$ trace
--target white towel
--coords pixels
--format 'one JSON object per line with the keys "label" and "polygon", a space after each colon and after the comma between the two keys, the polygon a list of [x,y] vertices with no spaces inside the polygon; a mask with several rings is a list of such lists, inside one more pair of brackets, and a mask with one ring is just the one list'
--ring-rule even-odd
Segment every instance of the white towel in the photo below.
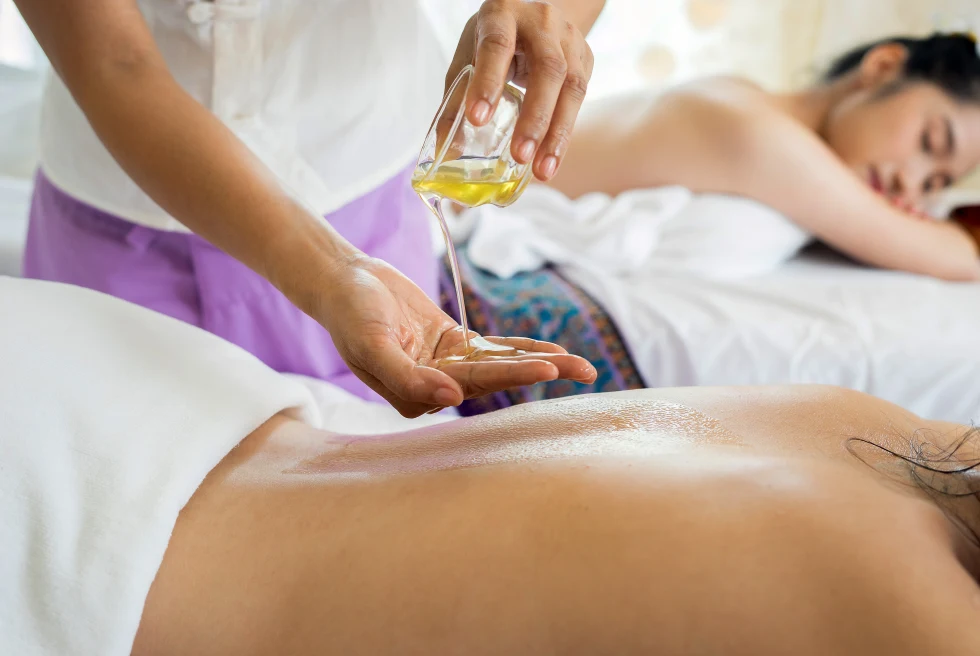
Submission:
{"label": "white towel", "polygon": [[551,264],[619,276],[652,271],[688,273],[711,278],[733,278],[767,273],[796,254],[809,239],[807,233],[772,209],[749,199],[721,195],[695,194],[681,187],[667,187],[626,192],[615,197],[596,193],[573,200],[546,186],[530,186],[519,201],[509,208],[485,206],[468,211],[463,219],[474,224],[469,240],[469,254],[474,264],[503,278]]}
{"label": "white towel", "polygon": [[448,422],[460,418],[455,408],[447,408],[438,414],[426,415],[413,419],[405,419],[391,405],[369,402],[327,382],[303,376],[287,374],[286,377],[301,383],[311,392],[322,418],[322,428],[343,435],[378,435],[406,431]]}
{"label": "white towel", "polygon": [[243,351],[193,327],[100,294],[64,285],[0,277],[0,654],[15,656],[54,655],[129,655],[146,596],[159,567],[178,514],[207,474],[241,439],[278,412],[292,407],[298,417],[316,424],[319,414],[306,387],[280,376]]}

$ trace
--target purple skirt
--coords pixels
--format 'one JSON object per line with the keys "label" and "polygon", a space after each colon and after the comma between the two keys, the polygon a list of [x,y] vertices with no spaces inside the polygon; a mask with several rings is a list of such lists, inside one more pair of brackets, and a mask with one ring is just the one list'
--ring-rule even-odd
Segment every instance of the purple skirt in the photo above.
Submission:
{"label": "purple skirt", "polygon": [[[276,371],[303,375],[329,381],[367,400],[382,400],[351,373],[336,350],[328,333],[316,322],[294,306],[265,279],[196,235],[161,231],[138,225],[88,206],[58,189],[40,171],[36,177],[24,263],[24,277],[72,284],[98,290],[203,328],[249,351]],[[339,233],[362,251],[391,263],[417,284],[432,298],[438,300],[437,261],[433,255],[428,210],[410,188],[408,170],[377,189],[324,217]]]}

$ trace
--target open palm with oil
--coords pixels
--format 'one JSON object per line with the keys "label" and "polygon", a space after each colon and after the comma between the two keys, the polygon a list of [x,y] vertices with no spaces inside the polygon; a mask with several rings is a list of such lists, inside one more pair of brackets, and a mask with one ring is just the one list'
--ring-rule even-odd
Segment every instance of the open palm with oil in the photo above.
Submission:
{"label": "open palm with oil", "polygon": [[470,337],[457,256],[443,210],[443,201],[453,202],[470,208],[488,204],[504,207],[515,201],[530,181],[531,164],[517,164],[510,154],[510,142],[523,99],[522,91],[509,84],[490,120],[484,126],[473,126],[464,115],[464,100],[473,72],[472,66],[464,68],[450,88],[426,138],[412,180],[413,188],[436,216],[445,240],[453,277],[463,334],[463,352],[444,361],[474,361],[490,356],[520,355],[521,351],[491,342],[481,337]]}

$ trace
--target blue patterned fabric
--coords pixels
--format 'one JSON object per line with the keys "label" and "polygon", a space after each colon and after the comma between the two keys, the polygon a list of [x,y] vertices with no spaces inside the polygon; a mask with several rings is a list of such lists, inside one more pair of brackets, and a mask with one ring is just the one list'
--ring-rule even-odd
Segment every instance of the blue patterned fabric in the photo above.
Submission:
{"label": "blue patterned fabric", "polygon": [[[598,372],[597,380],[590,385],[561,380],[508,391],[465,402],[459,411],[464,415],[474,415],[526,402],[582,394],[644,388],[643,383],[616,327],[602,308],[584,292],[564,279],[555,269],[547,268],[503,280],[473,265],[464,246],[457,249],[470,328],[483,335],[519,336],[557,343],[570,352],[588,359]],[[459,314],[450,268],[446,259],[440,275],[442,305],[446,312],[458,320]]]}

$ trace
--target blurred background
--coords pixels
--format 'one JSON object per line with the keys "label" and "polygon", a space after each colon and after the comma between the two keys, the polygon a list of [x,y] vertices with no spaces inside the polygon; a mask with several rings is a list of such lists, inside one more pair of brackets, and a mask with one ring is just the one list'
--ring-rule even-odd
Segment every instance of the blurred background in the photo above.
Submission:
{"label": "blurred background", "polygon": [[[591,100],[641,87],[656,87],[675,84],[703,75],[726,74],[744,75],[773,90],[789,90],[807,83],[820,74],[835,56],[854,46],[881,37],[902,34],[922,35],[935,31],[980,31],[980,3],[976,0],[607,0],[606,8],[589,37],[596,63],[588,96]],[[481,5],[480,0],[423,0],[442,37],[445,47],[451,51],[467,18]],[[980,193],[980,175],[976,175],[959,186]]]}
{"label": "blurred background", "polygon": [[[972,0],[609,0],[589,39],[597,59],[590,93],[596,97],[642,86],[670,84],[706,74],[743,74],[772,89],[786,89],[805,82],[836,54],[856,44],[894,33],[924,34],[936,29],[968,29],[971,13],[980,24],[980,5]],[[480,0],[422,0],[440,29],[447,47],[453,45],[464,22],[480,6]]]}
{"label": "blurred background", "polygon": [[[610,0],[590,39],[597,61],[589,97],[593,99],[643,86],[664,86],[707,74],[743,74],[772,89],[788,89],[804,83],[820,72],[832,57],[851,46],[881,36],[899,33],[924,34],[939,28],[946,30],[970,29],[970,18],[980,30],[980,7],[975,0]],[[0,0],[0,176],[25,177],[33,170],[37,122],[37,107],[46,61],[10,0]],[[480,5],[480,0],[420,0],[437,26],[444,46],[451,52],[464,22]],[[980,176],[974,176],[967,186],[980,191]]]}

